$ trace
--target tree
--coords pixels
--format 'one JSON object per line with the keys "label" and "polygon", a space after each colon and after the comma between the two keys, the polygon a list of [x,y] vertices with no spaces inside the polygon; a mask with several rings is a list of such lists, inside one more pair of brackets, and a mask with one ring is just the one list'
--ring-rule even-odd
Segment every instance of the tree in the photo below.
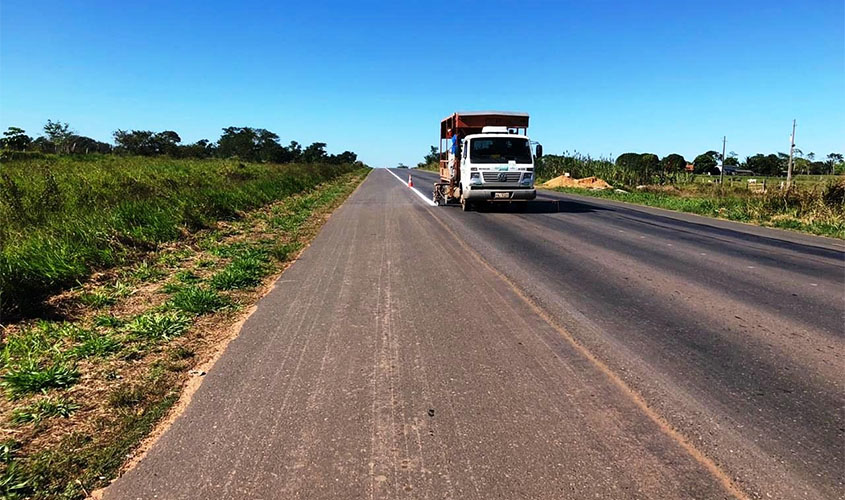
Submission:
{"label": "tree", "polygon": [[246,161],[284,162],[286,155],[286,151],[278,142],[279,138],[276,134],[265,129],[257,129],[249,127],[228,127],[223,129],[223,134],[218,141],[218,154],[223,157],[237,157]]}
{"label": "tree", "polygon": [[112,146],[107,143],[101,142],[89,137],[76,135],[72,135],[65,140],[64,152],[76,154],[101,153],[106,154],[112,152]]}
{"label": "tree", "polygon": [[136,130],[128,131],[118,130],[113,133],[118,151],[144,156],[165,155],[178,156],[181,139],[177,133],[173,131],[164,131],[157,133],[150,131]]}
{"label": "tree", "polygon": [[178,144],[181,143],[181,138],[175,131],[163,131],[152,135],[150,139],[151,143],[151,149],[155,152],[152,154],[163,155],[178,156]]}
{"label": "tree", "polygon": [[721,159],[721,154],[715,151],[711,150],[699,155],[694,160],[694,172],[701,174],[718,174],[719,170],[717,167],[718,163]]}
{"label": "tree", "polygon": [[68,123],[59,122],[59,121],[54,122],[48,119],[47,123],[43,127],[44,132],[48,140],[55,145],[56,152],[69,152],[69,140],[74,134]]}
{"label": "tree", "polygon": [[430,146],[430,150],[429,154],[425,155],[422,162],[418,164],[418,167],[423,167],[427,165],[439,165],[440,153],[438,147],[434,146]]}
{"label": "tree", "polygon": [[658,156],[654,154],[650,153],[642,153],[640,156],[639,169],[641,174],[648,177],[660,171],[660,161]]}
{"label": "tree", "polygon": [[314,163],[324,161],[326,158],[326,153],[325,151],[326,143],[316,142],[306,147],[302,154],[302,161],[306,163]]}
{"label": "tree", "polygon": [[237,157],[244,160],[253,161],[257,159],[257,143],[258,135],[254,129],[249,127],[228,127],[223,129],[223,133],[218,141],[218,154],[223,157]]}
{"label": "tree", "polygon": [[4,132],[2,138],[0,138],[0,147],[16,151],[23,151],[27,149],[32,142],[32,138],[25,133],[25,130],[18,127],[14,127],[10,126],[7,131]]}
{"label": "tree", "polygon": [[263,162],[271,162],[280,163],[284,162],[285,150],[279,143],[279,136],[276,134],[265,129],[256,129],[256,147],[258,159]]}
{"label": "tree", "polygon": [[683,156],[675,153],[673,153],[664,157],[660,162],[660,166],[665,174],[671,174],[684,171],[686,167],[686,161]]}
{"label": "tree", "polygon": [[338,155],[331,155],[327,158],[326,162],[330,164],[351,164],[357,162],[357,155],[350,151],[345,151]]}
{"label": "tree", "polygon": [[826,156],[827,161],[826,162],[830,169],[830,173],[833,174],[836,172],[838,166],[840,166],[843,162],[843,153],[831,153]]}
{"label": "tree", "polygon": [[296,141],[291,141],[289,145],[284,148],[286,152],[286,162],[296,162],[300,160],[302,155],[302,148],[300,144]]}
{"label": "tree", "polygon": [[56,145],[45,136],[40,136],[32,141],[30,148],[36,151],[44,153],[57,153]]}
{"label": "tree", "polygon": [[215,155],[216,150],[216,146],[205,139],[203,139],[191,144],[179,146],[177,155],[181,157],[202,158],[208,158]]}
{"label": "tree", "polygon": [[113,133],[114,140],[117,146],[116,151],[132,154],[148,156],[153,154],[151,140],[154,133],[150,131],[140,131],[138,130],[126,131],[119,129]]}
{"label": "tree", "polygon": [[777,155],[773,154],[765,155],[758,153],[753,156],[747,157],[745,163],[747,169],[761,175],[772,176],[778,176],[781,170],[782,160]]}
{"label": "tree", "polygon": [[633,170],[638,170],[640,161],[640,155],[636,153],[625,153],[617,157],[615,164],[620,167]]}

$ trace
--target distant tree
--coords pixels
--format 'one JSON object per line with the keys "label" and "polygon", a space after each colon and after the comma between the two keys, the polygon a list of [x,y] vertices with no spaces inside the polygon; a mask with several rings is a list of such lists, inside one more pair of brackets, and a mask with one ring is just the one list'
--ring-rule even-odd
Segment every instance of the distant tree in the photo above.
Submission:
{"label": "distant tree", "polygon": [[49,119],[43,128],[45,135],[49,141],[55,145],[56,152],[68,153],[70,147],[69,142],[70,138],[75,134],[70,128],[69,124],[57,121],[55,122]]}
{"label": "distant tree", "polygon": [[30,148],[36,151],[44,153],[57,153],[56,145],[45,136],[40,136],[33,140]]}
{"label": "distant tree", "polygon": [[216,146],[205,138],[194,143],[180,146],[177,155],[181,157],[200,158],[208,158],[215,155],[216,150]]}
{"label": "distant tree", "polygon": [[32,138],[25,133],[25,130],[18,127],[9,127],[8,130],[3,133],[3,137],[0,140],[0,147],[16,151],[23,151],[27,149],[32,142]]}
{"label": "distant tree", "polygon": [[89,137],[76,135],[72,135],[66,139],[64,147],[66,153],[78,154],[99,153],[106,154],[112,152],[112,147],[110,144],[99,141]]}
{"label": "distant tree", "polygon": [[675,153],[671,153],[660,160],[660,165],[664,173],[669,174],[685,171],[687,161],[683,156]]}
{"label": "distant tree", "polygon": [[354,152],[348,151],[344,151],[343,153],[336,155],[331,155],[326,159],[327,163],[334,164],[354,164],[357,160],[357,156]]}
{"label": "distant tree", "polygon": [[842,153],[829,153],[826,158],[826,163],[830,169],[831,175],[837,171],[837,167],[843,164],[843,158],[844,158]]}
{"label": "distant tree", "polygon": [[641,159],[640,154],[636,153],[625,153],[617,157],[615,164],[620,167],[632,170],[639,170],[639,164]]}
{"label": "distant tree", "polygon": [[117,146],[116,151],[126,153],[137,155],[152,156],[155,152],[151,142],[155,132],[149,131],[142,131],[138,130],[126,131],[119,129],[113,133],[114,140]]}
{"label": "distant tree", "polygon": [[151,146],[155,155],[163,155],[178,156],[179,143],[181,143],[181,138],[175,131],[163,131],[152,135],[151,140]]}
{"label": "distant tree", "polygon": [[694,160],[694,172],[701,174],[714,174],[719,173],[717,166],[721,158],[721,154],[712,150],[697,156]]}
{"label": "distant tree", "polygon": [[730,152],[729,152],[723,163],[725,166],[729,166],[738,167],[740,164],[737,153],[736,153],[732,151]]}
{"label": "distant tree", "polygon": [[417,165],[421,167],[424,166],[434,164],[435,166],[439,164],[440,157],[440,153],[438,147],[434,146],[430,146],[429,154],[425,155],[422,162]]}
{"label": "distant tree", "polygon": [[651,176],[655,174],[660,171],[660,160],[658,156],[654,154],[650,153],[642,153],[640,156],[639,168],[642,175],[647,176]]}
{"label": "distant tree", "polygon": [[296,141],[291,141],[289,145],[284,148],[286,153],[285,162],[295,162],[300,161],[302,154],[302,146]]}
{"label": "distant tree", "polygon": [[223,129],[223,133],[219,139],[217,149],[218,155],[225,158],[230,157],[236,157],[250,161],[254,161],[258,159],[258,135],[255,129],[248,127],[228,127]]}
{"label": "distant tree", "polygon": [[747,157],[745,163],[746,168],[760,175],[773,176],[777,176],[781,174],[782,159],[774,154],[765,155],[758,153],[753,156]]}
{"label": "distant tree", "polygon": [[179,147],[181,140],[180,136],[174,131],[164,131],[156,133],[151,131],[136,130],[128,131],[118,130],[113,133],[118,152],[125,152],[131,154],[146,156],[164,155],[179,156],[180,152]]}
{"label": "distant tree", "polygon": [[323,161],[326,159],[326,150],[325,152],[326,143],[316,142],[306,147],[302,154],[302,161],[306,163],[315,163]]}
{"label": "distant tree", "polygon": [[279,135],[265,129],[255,129],[256,139],[256,148],[259,161],[266,162],[282,163],[285,162],[285,149],[279,143]]}

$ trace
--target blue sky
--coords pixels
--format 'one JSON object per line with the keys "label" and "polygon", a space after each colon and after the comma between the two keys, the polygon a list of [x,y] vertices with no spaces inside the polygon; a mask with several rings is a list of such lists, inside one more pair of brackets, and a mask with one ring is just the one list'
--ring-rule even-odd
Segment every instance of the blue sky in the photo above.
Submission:
{"label": "blue sky", "polygon": [[845,14],[842,0],[815,1],[609,2],[406,2],[97,2],[1,0],[0,5],[0,127],[21,126],[35,136],[47,118],[69,122],[78,133],[109,142],[114,129],[176,130],[187,143],[203,138],[216,140],[225,125],[269,128],[286,140],[327,142],[330,153],[351,149],[372,166],[415,164],[437,140],[439,119],[458,109],[499,109],[529,112],[533,119],[528,133],[550,153],[575,150],[595,155],[617,155],[624,152],[681,153],[689,159],[708,149],[720,149],[722,135],[728,135],[728,149],[741,155],[787,150],[792,118],[798,118],[797,146],[822,155],[845,150]]}

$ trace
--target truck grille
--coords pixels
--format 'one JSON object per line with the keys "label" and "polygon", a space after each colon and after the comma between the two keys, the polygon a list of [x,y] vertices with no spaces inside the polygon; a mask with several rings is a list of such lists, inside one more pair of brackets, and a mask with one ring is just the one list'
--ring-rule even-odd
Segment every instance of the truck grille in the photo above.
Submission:
{"label": "truck grille", "polygon": [[[493,182],[514,183],[518,183],[520,179],[521,173],[519,172],[504,172],[490,171],[482,172],[483,182]],[[505,174],[505,179],[500,181],[499,176],[500,174]]]}

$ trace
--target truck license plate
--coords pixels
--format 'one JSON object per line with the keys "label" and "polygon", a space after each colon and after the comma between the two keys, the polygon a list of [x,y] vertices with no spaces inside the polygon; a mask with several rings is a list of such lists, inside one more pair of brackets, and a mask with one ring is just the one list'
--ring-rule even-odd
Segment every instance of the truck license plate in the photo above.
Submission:
{"label": "truck license plate", "polygon": [[511,193],[507,192],[496,192],[498,193],[494,193],[494,198],[510,198]]}

